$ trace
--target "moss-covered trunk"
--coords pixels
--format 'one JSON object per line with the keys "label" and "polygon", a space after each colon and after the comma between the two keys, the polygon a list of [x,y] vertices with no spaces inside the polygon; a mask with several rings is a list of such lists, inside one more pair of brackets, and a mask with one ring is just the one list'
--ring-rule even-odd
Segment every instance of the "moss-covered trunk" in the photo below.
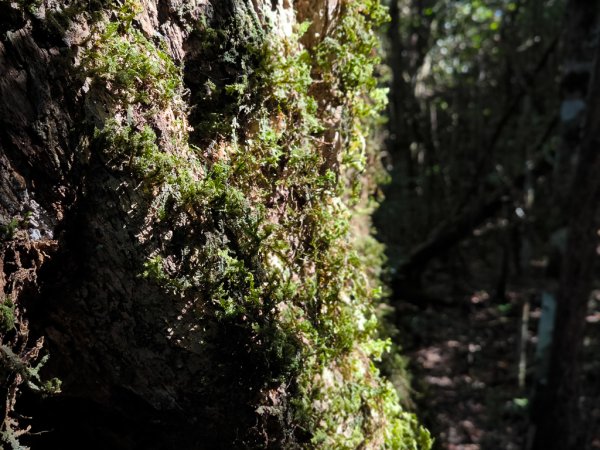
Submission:
{"label": "moss-covered trunk", "polygon": [[[286,1],[74,0],[69,2],[0,0],[0,287],[2,295],[2,394],[8,399],[0,436],[7,448],[29,445],[33,448],[163,449],[236,448],[428,448],[428,436],[400,406],[394,388],[379,376],[373,362],[388,345],[377,338],[378,269],[365,262],[377,260],[379,251],[366,232],[356,236],[351,225],[367,160],[369,130],[385,97],[373,79],[376,49],[373,27],[386,18],[377,1]],[[52,355],[39,375],[40,351]],[[43,435],[20,434],[29,424]],[[61,394],[53,377],[62,380]]]}

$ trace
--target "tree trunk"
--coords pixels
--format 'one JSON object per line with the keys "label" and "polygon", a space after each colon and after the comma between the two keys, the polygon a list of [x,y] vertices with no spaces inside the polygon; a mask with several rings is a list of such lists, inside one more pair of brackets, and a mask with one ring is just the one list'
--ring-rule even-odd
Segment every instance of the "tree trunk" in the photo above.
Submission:
{"label": "tree trunk", "polygon": [[[563,136],[563,147],[569,147],[569,152],[579,155],[571,190],[567,198],[568,204],[565,217],[568,221],[568,240],[563,262],[557,300],[557,311],[550,362],[548,385],[540,392],[534,420],[536,426],[533,450],[574,450],[584,448],[582,437],[582,412],[579,407],[581,355],[584,338],[587,309],[595,266],[597,262],[598,230],[600,226],[600,154],[598,150],[600,143],[600,105],[597,100],[600,95],[600,46],[596,45],[596,56],[591,70],[582,73],[580,65],[573,65],[573,58],[579,54],[568,53],[565,68],[566,88],[571,96],[565,100],[571,102],[587,98],[583,128]],[[589,30],[597,28],[598,7],[589,2],[570,1],[568,8],[568,22],[573,28],[567,34],[567,49],[574,47],[582,48],[585,40],[590,38],[589,34],[581,33],[582,29]],[[574,41],[574,36],[580,38]]]}
{"label": "tree trunk", "polygon": [[[0,441],[12,447],[114,449],[281,448],[338,448],[341,444],[371,449],[394,443],[398,448],[429,448],[429,435],[398,407],[396,394],[370,363],[378,353],[373,322],[376,280],[364,275],[368,269],[354,258],[348,221],[352,212],[339,188],[352,185],[352,171],[344,161],[362,159],[354,153],[367,138],[353,108],[371,107],[375,40],[373,26],[385,18],[376,0],[359,6],[347,1],[140,0],[2,1],[0,7],[0,286],[3,326],[0,332],[7,382],[1,386],[7,401]],[[48,394],[56,392],[56,382],[43,384],[50,376],[62,379],[62,395],[45,397],[26,390],[26,380]],[[43,341],[32,340],[43,335],[51,358],[38,378],[36,366]],[[313,23],[301,39],[299,30],[305,20]],[[360,80],[356,76],[355,56],[361,63]],[[33,422],[18,423],[20,416],[33,416]],[[45,433],[28,435],[26,426]]]}

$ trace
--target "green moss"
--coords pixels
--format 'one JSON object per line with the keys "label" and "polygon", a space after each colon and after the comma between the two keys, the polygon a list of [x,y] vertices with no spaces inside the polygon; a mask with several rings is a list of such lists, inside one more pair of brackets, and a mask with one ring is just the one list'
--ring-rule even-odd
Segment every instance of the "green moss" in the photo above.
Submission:
{"label": "green moss", "polygon": [[12,218],[10,221],[3,225],[0,224],[0,241],[8,241],[14,239],[17,232],[19,230],[27,229],[32,213],[28,212],[22,216],[18,215],[18,216]]}
{"label": "green moss", "polygon": [[15,325],[15,316],[14,305],[10,301],[6,300],[0,304],[0,334],[3,334],[13,329]]}
{"label": "green moss", "polygon": [[18,218],[12,218],[9,222],[4,225],[0,225],[0,241],[7,241],[13,239],[16,232],[19,229],[21,222]]}
{"label": "green moss", "polygon": [[202,53],[201,59],[194,66],[186,68],[188,84],[197,86],[193,93],[192,103],[203,106],[192,113],[195,136],[200,143],[207,143],[207,137],[221,136],[227,138],[239,129],[239,122],[252,113],[261,95],[253,81],[264,59],[264,51],[265,33],[262,28],[255,25],[255,20],[250,12],[240,8],[229,21],[219,20],[209,25],[203,20],[194,31],[192,38]]}
{"label": "green moss", "polygon": [[179,69],[163,49],[158,48],[139,31],[132,26],[133,19],[141,10],[141,5],[135,1],[127,0],[118,12],[118,20],[108,23],[103,31],[95,41],[93,48],[86,55],[83,65],[87,74],[96,82],[106,86],[122,102],[129,104],[140,103],[145,106],[152,106],[156,108],[165,107],[179,96],[179,92],[181,75]]}
{"label": "green moss", "polygon": [[41,5],[43,2],[43,0],[17,0],[15,3],[23,10],[28,12],[32,14],[34,14]]}
{"label": "green moss", "polygon": [[[381,258],[381,247],[358,242],[350,231],[367,158],[367,140],[385,99],[374,78],[376,39],[373,28],[385,18],[385,11],[377,1],[344,4],[339,24],[316,48],[302,49],[301,36],[309,27],[303,24],[294,35],[281,39],[258,28],[254,15],[241,8],[229,23],[198,30],[207,63],[235,76],[220,77],[209,74],[196,80],[194,130],[191,139],[208,147],[203,151],[189,145],[184,115],[182,73],[165,53],[131,25],[137,11],[132,1],[120,10],[120,21],[106,24],[85,60],[85,70],[114,97],[114,116],[95,132],[94,147],[104,153],[110,166],[138,178],[143,186],[154,192],[158,224],[178,237],[176,246],[163,246],[144,261],[143,275],[169,291],[194,301],[200,321],[212,320],[232,331],[225,344],[233,356],[252,360],[253,377],[259,377],[262,396],[253,406],[265,423],[275,420],[286,430],[296,430],[294,439],[307,448],[356,448],[362,446],[403,449],[429,449],[429,434],[400,406],[393,386],[381,377],[374,363],[390,345],[377,337],[378,323],[375,312],[381,290],[378,274],[367,267]],[[172,108],[181,120],[178,133],[158,138],[152,123],[157,107]],[[286,385],[285,402],[272,402],[265,393]],[[330,128],[335,126],[338,137],[331,137]]]}

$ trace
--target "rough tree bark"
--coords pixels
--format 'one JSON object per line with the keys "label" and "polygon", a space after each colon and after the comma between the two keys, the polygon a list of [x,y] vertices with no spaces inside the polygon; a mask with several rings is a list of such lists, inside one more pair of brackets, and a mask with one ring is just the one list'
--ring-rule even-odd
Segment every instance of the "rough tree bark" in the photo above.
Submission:
{"label": "rough tree bark", "polygon": [[[343,199],[337,192],[344,176],[342,154],[347,147],[365,151],[361,125],[347,110],[358,104],[367,84],[360,76],[372,76],[374,38],[369,21],[384,19],[376,0],[361,6],[348,1],[178,0],[0,0],[0,300],[6,325],[0,329],[2,349],[21,347],[13,359],[23,370],[5,364],[10,383],[0,386],[10,401],[23,388],[16,409],[9,401],[0,438],[17,449],[17,415],[33,416],[33,431],[48,431],[21,438],[33,448],[152,449],[334,447],[341,441],[362,448],[376,448],[391,441],[398,448],[428,448],[429,435],[398,407],[396,394],[378,375],[370,360],[382,347],[373,338],[372,289],[348,246]],[[58,376],[62,381],[62,395],[41,397],[24,389],[26,378],[35,382]],[[43,338],[50,357],[39,380],[34,369]],[[300,42],[297,31],[304,20],[313,22]],[[29,321],[29,346],[22,345],[27,335],[26,316]]]}
{"label": "rough tree bark", "polygon": [[[227,447],[241,431],[255,425],[248,403],[249,391],[236,389],[240,380],[230,379],[220,385],[200,380],[219,378],[219,364],[238,364],[203,354],[169,343],[167,330],[186,307],[179,298],[167,298],[149,281],[139,277],[147,249],[140,245],[137,235],[143,229],[143,211],[149,201],[134,190],[135,179],[109,170],[103,160],[82,142],[90,132],[89,122],[109,113],[107,105],[88,104],[84,78],[78,74],[79,56],[91,33],[94,18],[103,14],[104,2],[71,2],[68,6],[45,2],[33,12],[12,2],[0,2],[0,100],[0,163],[2,167],[0,215],[4,224],[14,221],[27,222],[15,236],[2,244],[0,281],[4,294],[27,311],[33,335],[45,336],[51,357],[46,370],[62,378],[64,395],[59,398],[40,401],[23,397],[23,410],[35,413],[35,428],[54,432],[30,438],[32,447],[79,446],[90,448],[198,448],[203,445]],[[179,1],[147,2],[137,25],[148,32],[163,33],[172,53],[181,61],[187,57],[184,46],[189,36],[178,13],[185,5]],[[193,19],[225,20],[234,7],[200,0],[192,9]]]}

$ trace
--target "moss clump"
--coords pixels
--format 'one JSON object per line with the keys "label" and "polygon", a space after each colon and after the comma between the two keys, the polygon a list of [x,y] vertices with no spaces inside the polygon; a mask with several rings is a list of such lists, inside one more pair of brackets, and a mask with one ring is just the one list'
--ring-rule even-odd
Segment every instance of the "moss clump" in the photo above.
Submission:
{"label": "moss clump", "polygon": [[0,305],[0,334],[4,334],[11,330],[15,328],[15,316],[14,305],[10,301],[6,300]]}
{"label": "moss clump", "polygon": [[20,218],[14,218],[4,225],[0,225],[0,241],[7,241],[13,239],[16,232],[19,228],[21,224]]}
{"label": "moss clump", "polygon": [[[205,44],[204,55],[210,65],[235,74],[221,77],[210,74],[196,81],[191,98],[198,113],[193,114],[195,132],[188,136],[181,73],[165,53],[132,26],[137,4],[128,1],[119,13],[122,20],[105,25],[84,63],[88,75],[105,84],[114,102],[113,115],[96,132],[94,141],[111,166],[137,177],[154,196],[152,210],[156,210],[157,248],[144,263],[143,275],[156,281],[163,289],[184,298],[195,308],[200,323],[212,322],[227,330],[227,339],[207,332],[194,338],[205,345],[210,342],[248,371],[237,391],[259,389],[259,394],[245,394],[261,420],[257,436],[277,422],[285,445],[312,448],[372,448],[429,449],[430,435],[400,406],[392,385],[381,377],[374,363],[390,345],[377,338],[378,323],[375,310],[382,287],[366,263],[380,258],[380,247],[360,245],[351,233],[351,223],[360,194],[370,128],[377,118],[386,98],[374,79],[376,39],[373,28],[386,17],[384,8],[376,1],[343,3],[339,24],[315,48],[303,48],[301,38],[309,25],[302,25],[292,36],[278,37],[258,28],[250,11],[242,8],[217,30],[202,26],[198,32]],[[172,109],[177,131],[158,136],[153,120],[157,105]],[[189,145],[188,138],[201,145],[203,150]]]}
{"label": "moss clump", "polygon": [[165,107],[179,95],[180,81],[180,75],[179,70],[164,50],[158,48],[139,31],[131,26],[134,17],[142,9],[138,2],[127,1],[118,12],[118,20],[109,23],[94,44],[93,48],[87,54],[84,63],[87,75],[92,77],[98,83],[102,83],[122,102],[128,104],[140,104],[157,108]]}

